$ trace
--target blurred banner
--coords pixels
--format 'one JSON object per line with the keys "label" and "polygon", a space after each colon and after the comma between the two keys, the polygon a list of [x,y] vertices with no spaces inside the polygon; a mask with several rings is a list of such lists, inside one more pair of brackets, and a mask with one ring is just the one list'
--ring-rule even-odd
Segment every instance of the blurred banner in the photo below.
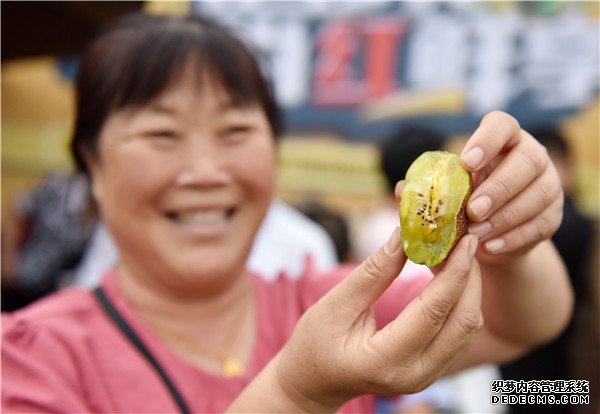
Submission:
{"label": "blurred banner", "polygon": [[286,106],[289,128],[331,128],[346,136],[362,138],[377,135],[386,130],[378,121],[419,116],[450,116],[451,120],[439,119],[440,127],[453,132],[470,128],[482,114],[495,109],[506,110],[525,122],[543,122],[567,114],[592,102],[599,92],[599,23],[597,2],[372,2],[195,2],[193,12],[211,15],[242,33],[271,59],[270,69],[279,101]]}
{"label": "blurred banner", "polygon": [[[288,133],[298,137],[329,137],[328,141],[342,141],[343,145],[354,143],[375,143],[405,126],[423,125],[437,130],[447,136],[468,135],[476,128],[482,115],[491,110],[504,110],[516,117],[524,127],[558,126],[566,130],[574,154],[579,184],[578,199],[586,211],[598,216],[598,140],[598,113],[600,30],[599,3],[573,1],[495,2],[213,2],[193,2],[192,12],[212,16],[242,34],[265,59],[265,69],[271,76],[279,102],[283,105]],[[322,194],[323,181],[311,179],[316,170],[331,171],[334,158],[321,165],[316,163],[321,149],[311,145],[312,153],[284,148],[281,188],[285,193],[310,190]],[[297,165],[309,165],[313,169],[300,175]],[[345,186],[340,183],[328,189],[330,195]],[[353,170],[361,170],[359,162]],[[365,190],[365,197],[373,197]]]}

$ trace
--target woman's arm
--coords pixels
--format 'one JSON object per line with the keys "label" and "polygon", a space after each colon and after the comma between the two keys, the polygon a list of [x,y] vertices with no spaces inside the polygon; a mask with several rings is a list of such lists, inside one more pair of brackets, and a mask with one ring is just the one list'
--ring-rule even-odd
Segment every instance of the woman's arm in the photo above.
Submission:
{"label": "woman's arm", "polygon": [[501,267],[487,266],[483,278],[483,312],[487,327],[495,335],[509,342],[526,346],[533,346],[550,340],[556,336],[566,327],[572,311],[573,297],[566,269],[553,244],[549,241],[544,241],[535,246],[530,253],[514,262]]}

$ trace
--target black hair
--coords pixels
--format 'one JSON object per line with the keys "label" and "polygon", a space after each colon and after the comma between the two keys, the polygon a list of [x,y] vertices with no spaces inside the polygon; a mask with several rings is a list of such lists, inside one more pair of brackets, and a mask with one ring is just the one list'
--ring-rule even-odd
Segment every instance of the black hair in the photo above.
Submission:
{"label": "black hair", "polygon": [[275,138],[281,133],[280,114],[270,86],[262,72],[256,57],[247,46],[227,29],[213,21],[197,16],[163,16],[134,13],[120,18],[103,32],[91,45],[81,60],[76,83],[76,120],[71,145],[71,149],[78,171],[89,174],[84,155],[86,152],[97,157],[97,141],[104,122],[112,112],[127,107],[142,106],[158,96],[181,74],[186,64],[191,60],[198,70],[199,79],[208,72],[211,79],[220,82],[235,104],[259,104],[264,110]]}
{"label": "black hair", "polygon": [[410,127],[399,131],[385,140],[384,140],[380,147],[380,167],[385,176],[388,186],[388,190],[393,192],[397,182],[405,178],[406,172],[415,159],[424,152],[442,149],[445,142],[445,137],[434,130],[421,127]]}

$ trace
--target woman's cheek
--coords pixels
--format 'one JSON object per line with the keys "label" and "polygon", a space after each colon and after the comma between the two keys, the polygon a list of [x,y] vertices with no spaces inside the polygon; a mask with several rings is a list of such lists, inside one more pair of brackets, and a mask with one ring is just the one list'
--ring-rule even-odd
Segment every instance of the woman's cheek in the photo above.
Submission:
{"label": "woman's cheek", "polygon": [[135,185],[135,191],[145,192],[152,188],[159,188],[171,179],[173,174],[173,162],[170,157],[161,156],[152,152],[132,148],[131,150],[124,150],[118,160],[118,164],[116,170],[119,174],[119,180],[122,185],[132,190],[131,186]]}
{"label": "woman's cheek", "polygon": [[263,145],[257,145],[252,154],[246,155],[246,159],[253,161],[247,163],[247,169],[244,173],[258,181],[257,185],[263,187],[263,191],[272,192],[274,186],[276,170],[276,158],[274,144],[270,141],[261,143]]}

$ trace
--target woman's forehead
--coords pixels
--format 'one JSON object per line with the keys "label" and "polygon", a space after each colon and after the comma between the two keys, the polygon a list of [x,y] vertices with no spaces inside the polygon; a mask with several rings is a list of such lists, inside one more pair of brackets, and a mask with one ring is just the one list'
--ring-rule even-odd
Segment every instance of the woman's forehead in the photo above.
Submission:
{"label": "woman's forehead", "polygon": [[213,115],[231,113],[243,110],[263,109],[258,100],[235,100],[220,82],[208,79],[200,85],[193,79],[183,77],[172,82],[159,94],[145,103],[129,105],[114,111],[113,115],[118,114],[121,120],[129,120],[140,115],[161,115],[175,117],[188,113],[209,112]]}
{"label": "woman's forehead", "polygon": [[149,102],[145,106],[157,112],[169,112],[183,104],[187,104],[197,106],[202,104],[208,102],[213,106],[222,109],[234,107],[245,107],[258,105],[258,100],[245,100],[235,99],[234,95],[228,90],[221,80],[213,76],[208,75],[199,82],[197,78],[186,76],[175,80],[167,85],[164,91]]}
{"label": "woman's forehead", "polygon": [[216,99],[219,106],[246,106],[258,103],[258,96],[240,98],[239,91],[235,90],[233,86],[228,86],[225,81],[219,73],[218,68],[212,68],[208,65],[201,65],[192,55],[179,71],[174,72],[171,76],[164,89],[160,92],[147,103],[150,105],[165,104],[176,97],[180,98],[183,96],[192,101],[209,95],[212,99]]}

